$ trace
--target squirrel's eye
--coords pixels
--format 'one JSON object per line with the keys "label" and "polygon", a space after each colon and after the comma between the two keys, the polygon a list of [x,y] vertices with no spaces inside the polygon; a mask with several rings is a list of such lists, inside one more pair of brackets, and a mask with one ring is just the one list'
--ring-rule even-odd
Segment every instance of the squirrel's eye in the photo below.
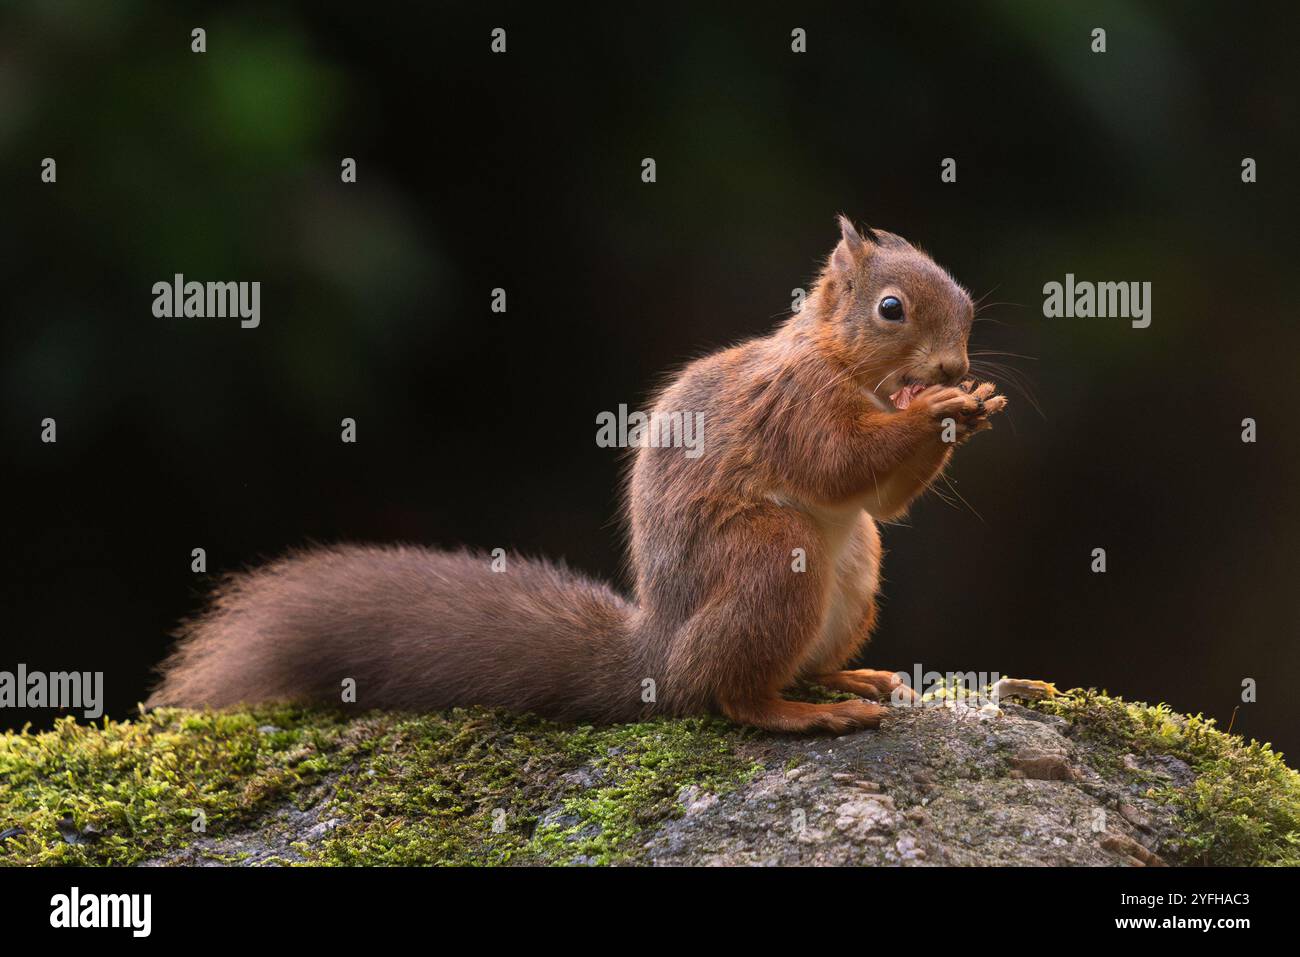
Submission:
{"label": "squirrel's eye", "polygon": [[884,320],[895,322],[903,320],[903,306],[900,300],[892,295],[881,300],[878,307],[879,314]]}

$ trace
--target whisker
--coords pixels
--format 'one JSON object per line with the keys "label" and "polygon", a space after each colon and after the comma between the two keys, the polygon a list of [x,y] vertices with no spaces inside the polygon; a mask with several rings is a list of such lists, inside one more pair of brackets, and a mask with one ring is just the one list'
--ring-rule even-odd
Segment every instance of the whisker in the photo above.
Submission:
{"label": "whisker", "polygon": [[986,356],[997,355],[1009,357],[1026,359],[1033,361],[1037,361],[1038,357],[1024,355],[1015,353],[989,350],[969,353],[972,356]]}
{"label": "whisker", "polygon": [[877,347],[861,359],[854,365],[822,387],[818,389],[803,401],[791,408],[798,409],[810,402],[822,393],[848,378],[856,376],[863,366],[879,351],[881,347]]}
{"label": "whisker", "polygon": [[1004,381],[1016,389],[1045,421],[1047,418],[1030,383],[1026,379],[1025,374],[1011,366],[1002,363],[978,359],[973,359],[970,363],[971,371],[976,374]]}
{"label": "whisker", "polygon": [[884,381],[897,372],[901,371],[905,367],[901,365],[893,370],[892,370],[883,377],[881,379],[871,391],[874,393]]}
{"label": "whisker", "polygon": [[939,472],[937,477],[943,479],[952,492],[972,513],[982,524],[987,524],[980,513],[973,508],[957,490],[951,480],[943,472]]}
{"label": "whisker", "polygon": [[1001,284],[997,284],[984,294],[976,299],[973,304],[977,312],[985,300],[999,289]]}

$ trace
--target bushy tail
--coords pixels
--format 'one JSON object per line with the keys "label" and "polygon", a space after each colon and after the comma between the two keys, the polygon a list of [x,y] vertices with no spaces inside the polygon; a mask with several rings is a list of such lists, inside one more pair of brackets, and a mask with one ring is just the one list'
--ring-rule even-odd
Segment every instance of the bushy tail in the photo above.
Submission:
{"label": "bushy tail", "polygon": [[355,682],[356,707],[435,710],[453,706],[484,705],[531,711],[558,719],[627,720],[641,713],[640,670],[630,632],[634,607],[610,589],[552,564],[508,556],[504,571],[493,572],[489,556],[411,547],[341,546],[300,551],[250,572],[232,575],[217,589],[207,612],[181,626],[178,645],[161,667],[162,680],[147,704],[220,707],[273,700],[296,700],[340,704],[348,678]]}

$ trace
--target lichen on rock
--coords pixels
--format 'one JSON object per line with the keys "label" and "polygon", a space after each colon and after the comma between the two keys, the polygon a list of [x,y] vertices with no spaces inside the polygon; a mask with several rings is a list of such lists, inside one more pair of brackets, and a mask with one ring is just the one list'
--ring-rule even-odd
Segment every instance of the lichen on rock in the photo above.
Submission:
{"label": "lichen on rock", "polygon": [[1221,733],[1208,720],[1085,690],[1021,706],[977,710],[949,700],[934,707],[897,710],[881,729],[833,738],[772,736],[704,717],[601,727],[575,726],[475,708],[425,716],[374,712],[353,716],[287,707],[223,713],[160,710],[129,721],[85,725],[63,718],[51,732],[0,735],[0,864],[303,865],[458,864],[880,864],[1295,864],[1300,862],[1300,777],[1267,746]]}

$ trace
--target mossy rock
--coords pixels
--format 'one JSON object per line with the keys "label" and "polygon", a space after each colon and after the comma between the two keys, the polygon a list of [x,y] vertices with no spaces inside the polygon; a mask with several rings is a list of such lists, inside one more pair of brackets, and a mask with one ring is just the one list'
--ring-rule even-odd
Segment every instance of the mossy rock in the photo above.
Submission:
{"label": "mossy rock", "polygon": [[1300,862],[1300,778],[1269,747],[1221,733],[1206,719],[1078,690],[1027,708],[1006,704],[996,716],[951,701],[947,707],[901,710],[881,729],[832,739],[766,735],[705,717],[602,727],[574,726],[474,708],[427,716],[371,712],[356,716],[286,707],[215,713],[160,710],[130,721],[86,725],[64,718],[49,732],[0,735],[0,865],[249,864],[356,865],[397,864],[1086,864],[1131,863],[1295,864]]}

